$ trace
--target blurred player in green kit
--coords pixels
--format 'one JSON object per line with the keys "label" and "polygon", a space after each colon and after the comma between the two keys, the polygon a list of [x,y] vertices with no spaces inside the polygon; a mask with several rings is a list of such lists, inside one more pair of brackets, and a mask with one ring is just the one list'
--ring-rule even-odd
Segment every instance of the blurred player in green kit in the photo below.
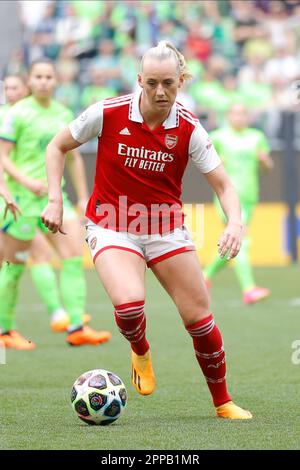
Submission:
{"label": "blurred player in green kit", "polygon": [[[56,332],[66,331],[70,322],[69,316],[62,305],[60,292],[55,273],[51,263],[53,254],[53,251],[43,232],[37,228],[36,234],[32,242],[30,250],[30,263],[32,279],[39,294],[50,316],[51,329]],[[25,77],[18,75],[8,75],[4,80],[4,89],[6,104],[0,107],[0,128],[11,106],[29,95],[29,91]],[[81,174],[79,174],[80,181],[74,185],[78,194],[78,208],[81,214],[84,214],[86,199],[86,184],[84,174],[84,169],[80,161],[80,154],[76,154],[77,162],[82,168]],[[3,241],[4,236],[0,234],[0,263],[3,257]],[[87,322],[91,317],[84,314],[84,321]],[[72,209],[69,213],[69,217],[74,217],[74,213]]]}
{"label": "blurred player in green kit", "polygon": [[[226,170],[240,198],[242,213],[242,220],[245,230],[245,234],[241,249],[234,262],[234,267],[243,295],[244,304],[252,304],[269,296],[270,292],[267,288],[256,286],[249,256],[250,241],[247,233],[247,229],[252,219],[253,213],[259,197],[259,171],[261,167],[270,171],[273,167],[273,161],[269,154],[270,149],[265,136],[262,131],[249,127],[249,117],[246,107],[241,104],[235,104],[229,109],[227,126],[214,131],[210,135],[213,143],[224,164]],[[207,286],[210,287],[212,277],[222,268],[227,265],[226,256],[221,258],[217,255],[212,264],[208,265],[204,271]],[[220,216],[225,220],[220,205],[215,201]]]}
{"label": "blurred player in green kit", "polygon": [[[8,175],[7,186],[23,213],[16,220],[11,216],[2,222],[3,258],[7,263],[3,264],[0,274],[0,328],[2,332],[0,338],[6,346],[18,349],[32,349],[36,346],[15,330],[14,315],[19,282],[30,252],[36,265],[35,282],[46,303],[52,301],[56,291],[50,292],[49,286],[54,287],[54,275],[48,263],[49,249],[41,233],[35,238],[37,229],[44,230],[39,216],[47,203],[47,192],[45,168],[45,152],[47,144],[57,132],[73,119],[72,112],[51,98],[56,85],[56,76],[53,64],[47,59],[41,59],[30,67],[28,84],[32,95],[21,100],[7,110],[0,129],[1,147],[1,156],[4,169]],[[58,237],[54,237],[48,232],[47,237],[57,252],[62,261],[61,277],[60,281],[62,298],[65,308],[69,315],[67,341],[70,345],[98,344],[110,340],[110,332],[98,332],[84,325],[84,314],[86,295],[86,289],[82,261],[82,240],[80,222],[65,193],[64,195],[67,211],[64,223],[64,233],[60,233]],[[85,204],[87,191],[83,164],[81,156],[77,151],[69,153],[69,169],[72,181],[80,201]]]}

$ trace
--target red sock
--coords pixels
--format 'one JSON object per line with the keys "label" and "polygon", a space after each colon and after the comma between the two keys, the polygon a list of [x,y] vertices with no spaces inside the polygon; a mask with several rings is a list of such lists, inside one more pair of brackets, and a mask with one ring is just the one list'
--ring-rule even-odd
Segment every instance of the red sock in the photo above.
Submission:
{"label": "red sock", "polygon": [[225,353],[223,347],[223,343],[221,334],[213,319],[213,314],[196,323],[187,327],[186,328],[193,340],[194,348],[197,360],[201,368],[212,396],[214,405],[219,406],[231,400],[231,398],[227,391],[226,380],[226,370]]}
{"label": "red sock", "polygon": [[131,344],[131,348],[136,354],[140,355],[144,355],[149,349],[149,345],[147,341],[145,336],[146,324],[146,319],[144,311],[144,301],[137,301],[129,303],[120,305],[115,307],[115,319],[120,331],[123,335]]}

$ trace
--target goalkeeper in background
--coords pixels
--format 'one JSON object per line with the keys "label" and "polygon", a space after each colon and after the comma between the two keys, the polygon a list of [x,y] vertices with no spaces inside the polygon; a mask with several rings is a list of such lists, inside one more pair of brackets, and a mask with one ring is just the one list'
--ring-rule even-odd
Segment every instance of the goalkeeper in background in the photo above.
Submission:
{"label": "goalkeeper in background", "polygon": [[[226,170],[240,198],[242,213],[242,220],[245,230],[243,242],[239,254],[233,261],[235,270],[243,295],[244,303],[250,305],[271,295],[269,289],[256,285],[249,257],[250,239],[247,232],[259,197],[259,171],[261,167],[270,171],[273,167],[273,161],[269,154],[270,149],[264,133],[257,129],[249,127],[249,117],[246,107],[242,104],[233,104],[229,110],[227,126],[214,131],[210,135],[214,145],[224,164]],[[222,268],[228,264],[226,257],[221,258],[217,255],[214,260],[204,271],[207,287],[210,288],[212,277]],[[218,212],[225,223],[225,218],[218,200],[215,200]]]}

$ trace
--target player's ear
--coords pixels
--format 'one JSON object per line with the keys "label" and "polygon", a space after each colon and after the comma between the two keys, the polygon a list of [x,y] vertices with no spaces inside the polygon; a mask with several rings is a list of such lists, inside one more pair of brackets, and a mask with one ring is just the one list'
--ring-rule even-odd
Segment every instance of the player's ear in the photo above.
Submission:
{"label": "player's ear", "polygon": [[139,84],[141,88],[143,88],[142,81],[142,77],[140,73],[139,72],[137,77],[138,81],[138,85]]}
{"label": "player's ear", "polygon": [[179,83],[178,88],[181,88],[183,86],[184,82],[184,77],[182,73],[179,78]]}

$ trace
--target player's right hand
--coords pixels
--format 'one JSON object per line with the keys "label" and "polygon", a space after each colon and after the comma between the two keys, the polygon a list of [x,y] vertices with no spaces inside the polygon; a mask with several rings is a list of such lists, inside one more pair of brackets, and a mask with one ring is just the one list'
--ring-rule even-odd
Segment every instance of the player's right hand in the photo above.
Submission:
{"label": "player's right hand", "polygon": [[41,219],[43,223],[49,230],[50,231],[55,234],[55,233],[59,232],[63,234],[67,234],[62,230],[63,212],[63,208],[62,203],[56,202],[49,202],[45,208],[41,215]]}

